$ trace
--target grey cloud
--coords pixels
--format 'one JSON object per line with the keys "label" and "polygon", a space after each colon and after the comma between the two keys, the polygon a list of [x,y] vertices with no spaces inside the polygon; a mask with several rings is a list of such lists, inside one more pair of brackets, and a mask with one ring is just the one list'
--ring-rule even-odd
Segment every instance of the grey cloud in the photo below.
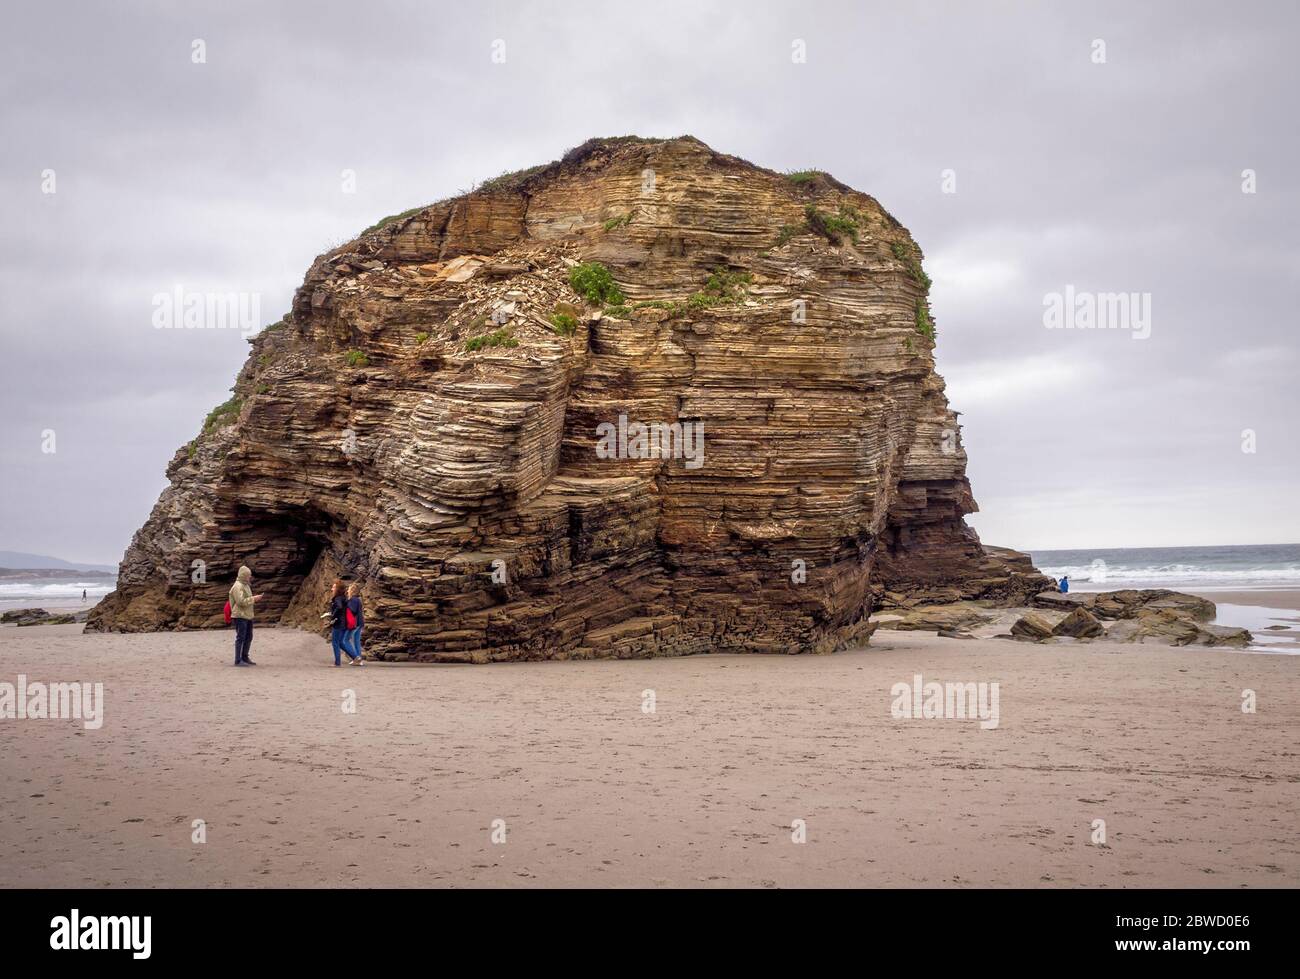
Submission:
{"label": "grey cloud", "polygon": [[[265,321],[279,318],[312,257],[386,214],[451,195],[499,172],[553,159],[593,134],[696,135],[717,148],[778,169],[816,166],[875,196],[914,233],[934,265],[939,364],[964,423],[982,534],[992,542],[1028,547],[1300,540],[1292,490],[1297,481],[1294,299],[1300,266],[1297,136],[1290,122],[1300,74],[1290,50],[1300,16],[1290,4],[1108,3],[1074,7],[1033,3],[709,3],[670,0],[657,4],[145,4],[46,4],[9,10],[0,49],[0,188],[6,214],[0,241],[0,311],[7,365],[0,453],[7,487],[0,508],[0,546],[114,562],[162,488],[164,464],[226,393],[247,349],[237,332],[172,334],[149,327],[150,296],[171,286],[259,292]],[[1085,289],[1152,293],[1152,338],[1044,330],[1042,296],[1069,283]],[[1240,194],[1240,170],[1258,170],[1259,194]],[[58,455],[40,454],[40,432],[58,430]],[[40,194],[40,172],[57,170],[58,195]],[[1107,65],[1088,61],[1092,39],[1107,40]],[[1241,453],[1240,431],[1257,429],[1259,453]],[[191,39],[207,41],[207,64],[190,64]],[[958,193],[940,194],[942,169],[957,171]],[[790,64],[793,39],[807,41],[808,64]],[[342,169],[357,171],[357,193],[340,192]],[[507,63],[491,63],[490,44],[505,39]]]}

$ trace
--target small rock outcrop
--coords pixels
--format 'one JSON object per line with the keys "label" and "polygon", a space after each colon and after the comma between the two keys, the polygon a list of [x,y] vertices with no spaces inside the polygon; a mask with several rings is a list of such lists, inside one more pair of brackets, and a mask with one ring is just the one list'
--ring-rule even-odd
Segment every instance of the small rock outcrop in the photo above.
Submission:
{"label": "small rock outcrop", "polygon": [[1066,636],[1076,638],[1095,638],[1101,636],[1104,632],[1104,628],[1098,619],[1082,607],[1077,607],[1071,611],[1059,622],[1052,629],[1052,636]]}
{"label": "small rock outcrop", "polygon": [[878,616],[875,620],[881,629],[903,631],[935,631],[941,634],[947,631],[957,632],[988,623],[994,617],[987,611],[965,603],[953,605],[931,606],[925,605],[897,613],[888,613]]}
{"label": "small rock outcrop", "polygon": [[1165,644],[1177,646],[1195,645],[1200,646],[1223,646],[1243,648],[1251,644],[1253,637],[1247,629],[1204,624],[1182,610],[1167,608],[1147,608],[1106,628],[1105,638],[1111,641]]}
{"label": "small rock outcrop", "polygon": [[1017,638],[1042,641],[1050,637],[1041,635],[1041,625],[1046,625],[1045,615],[1063,615],[1051,629],[1051,636],[1081,639],[1102,638],[1110,641],[1172,645],[1222,646],[1243,648],[1253,643],[1253,637],[1247,629],[1207,624],[1216,617],[1217,609],[1213,602],[1200,597],[1165,589],[1130,589],[1108,592],[1059,594],[1055,592],[1044,592],[1034,597],[1032,605],[1043,614],[1028,613],[1016,625],[1035,620],[1012,632]]}
{"label": "small rock outcrop", "polygon": [[0,615],[0,624],[13,624],[20,627],[39,625],[54,625],[67,624],[86,621],[88,616],[86,612],[76,613],[49,612],[42,608],[9,609]]}
{"label": "small rock outcrop", "polygon": [[1216,606],[1212,601],[1196,596],[1167,589],[1126,589],[1106,592],[1061,594],[1055,591],[1045,591],[1034,596],[1030,604],[1036,607],[1068,612],[1077,607],[1085,608],[1097,618],[1114,620],[1132,618],[1144,610],[1170,609],[1200,622],[1208,622],[1216,616]]}
{"label": "small rock outcrop", "polygon": [[333,577],[360,580],[367,605],[367,651],[381,659],[451,661],[674,655],[710,651],[817,652],[866,641],[872,606],[965,600],[1024,603],[1050,583],[1018,552],[984,547],[962,518],[975,509],[956,417],[933,365],[934,328],[920,249],[905,228],[874,200],[821,173],[785,176],[714,151],[695,139],[627,139],[591,140],[555,163],[491,180],[472,193],[394,216],[314,261],[285,319],[258,334],[230,399],[168,465],[169,485],[125,554],[116,589],[92,612],[90,630],[133,630],[215,627],[236,568],[253,568],[261,619],[315,628]]}
{"label": "small rock outcrop", "polygon": [[1053,627],[1051,623],[1039,615],[1029,612],[1020,617],[1011,627],[1010,636],[1023,641],[1041,641],[1053,636]]}

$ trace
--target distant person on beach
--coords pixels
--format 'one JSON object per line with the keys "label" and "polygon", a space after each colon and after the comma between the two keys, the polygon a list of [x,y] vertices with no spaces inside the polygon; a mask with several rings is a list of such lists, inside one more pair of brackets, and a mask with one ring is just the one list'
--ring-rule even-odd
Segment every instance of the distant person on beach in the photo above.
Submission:
{"label": "distant person on beach", "polygon": [[253,594],[251,588],[251,570],[246,566],[241,566],[238,571],[237,580],[230,590],[229,595],[232,621],[235,627],[235,666],[256,666],[248,655],[253,633],[254,605],[263,595]]}
{"label": "distant person on beach", "polygon": [[347,618],[350,629],[346,637],[346,647],[353,658],[352,665],[363,666],[361,639],[364,622],[359,583],[354,583],[348,587]]}
{"label": "distant person on beach", "polygon": [[347,644],[349,630],[347,626],[348,597],[344,582],[340,579],[335,579],[332,590],[329,611],[327,615],[330,620],[331,632],[331,643],[336,667],[341,666],[341,651],[346,652],[350,660],[355,661],[356,656]]}
{"label": "distant person on beach", "polygon": [[1069,589],[1069,581],[1068,576],[1062,576],[1059,586],[1060,593],[1068,593]]}
{"label": "distant person on beach", "polygon": [[84,588],[83,591],[83,602],[84,604],[87,600],[87,592]]}

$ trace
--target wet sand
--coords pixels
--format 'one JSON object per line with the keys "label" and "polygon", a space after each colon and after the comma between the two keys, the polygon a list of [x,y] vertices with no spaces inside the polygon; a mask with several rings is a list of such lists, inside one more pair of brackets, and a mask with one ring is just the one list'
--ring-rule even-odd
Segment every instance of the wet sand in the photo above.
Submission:
{"label": "wet sand", "polygon": [[1217,603],[1258,606],[1287,610],[1300,611],[1300,590],[1247,590],[1225,591],[1192,589],[1189,593],[1208,599]]}
{"label": "wet sand", "polygon": [[[333,666],[324,641],[295,630],[259,629],[251,669],[232,668],[230,632],[82,636],[79,625],[0,629],[0,682],[96,680],[105,684],[105,722],[98,731],[71,720],[0,720],[0,843],[7,886],[175,886],[270,885],[525,886],[1297,886],[1300,882],[1300,753],[1300,657],[1108,644],[1033,646],[1002,640],[951,640],[921,633],[878,633],[868,649],[821,657],[737,656],[483,666]],[[994,731],[971,720],[891,718],[891,686],[918,673],[937,681],[999,682],[1001,715]],[[1258,713],[1239,709],[1245,688],[1257,692]],[[1097,819],[1106,820],[1106,846],[1090,842]],[[192,843],[195,819],[205,820],[207,843]],[[794,820],[805,820],[807,843],[792,842]],[[341,710],[346,689],[355,691],[356,713]],[[655,691],[655,713],[641,709],[648,689]],[[495,820],[506,840],[491,841]]]}

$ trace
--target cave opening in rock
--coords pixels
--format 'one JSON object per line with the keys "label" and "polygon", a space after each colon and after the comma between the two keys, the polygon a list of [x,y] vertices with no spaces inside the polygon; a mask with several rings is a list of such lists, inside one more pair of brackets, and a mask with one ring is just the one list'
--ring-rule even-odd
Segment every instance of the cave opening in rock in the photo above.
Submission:
{"label": "cave opening in rock", "polygon": [[247,564],[253,572],[255,592],[262,595],[257,607],[257,618],[264,622],[312,626],[326,604],[331,583],[340,572],[341,563],[333,551],[338,525],[326,514],[313,508],[297,507],[273,512],[244,509],[239,515],[242,527],[236,549],[239,563]]}

